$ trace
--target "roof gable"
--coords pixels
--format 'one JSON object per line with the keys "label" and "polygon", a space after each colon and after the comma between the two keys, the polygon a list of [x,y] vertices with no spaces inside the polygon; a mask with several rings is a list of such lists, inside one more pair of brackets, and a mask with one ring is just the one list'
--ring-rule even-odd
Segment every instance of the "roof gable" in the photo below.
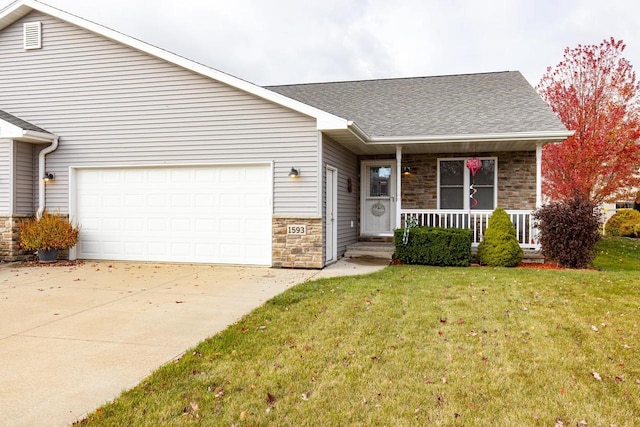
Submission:
{"label": "roof gable", "polygon": [[35,0],[18,0],[0,11],[0,31],[34,10],[39,11],[93,32],[169,62],[259,97],[314,118],[317,120],[319,130],[332,129],[346,129],[349,123],[344,119],[334,115],[267,89],[185,58],[100,25]]}
{"label": "roof gable", "polygon": [[363,145],[417,142],[422,143],[468,141],[536,140],[549,142],[563,140],[571,134],[519,72],[509,72],[343,82],[261,87],[172,53],[34,0],[18,0],[0,11],[0,31],[33,11],[38,11],[183,68],[315,119],[318,130],[327,132],[336,140]]}
{"label": "roof gable", "polygon": [[361,129],[373,138],[420,137],[510,134],[530,133],[567,132],[565,127],[519,72],[507,72],[358,81],[277,86],[267,87],[284,95],[356,122]]}

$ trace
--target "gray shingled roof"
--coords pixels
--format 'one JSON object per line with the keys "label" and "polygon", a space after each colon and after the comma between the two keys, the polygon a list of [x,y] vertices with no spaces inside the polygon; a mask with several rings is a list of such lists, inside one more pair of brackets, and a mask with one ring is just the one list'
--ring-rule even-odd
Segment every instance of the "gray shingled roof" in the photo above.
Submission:
{"label": "gray shingled roof", "polygon": [[0,109],[0,119],[12,124],[24,130],[36,131],[37,132],[50,133],[45,130],[41,128],[23,120],[8,113]]}
{"label": "gray shingled roof", "polygon": [[268,89],[354,122],[371,137],[391,137],[486,134],[528,132],[566,131],[565,127],[520,73],[516,71],[490,73],[426,77],[271,86]]}

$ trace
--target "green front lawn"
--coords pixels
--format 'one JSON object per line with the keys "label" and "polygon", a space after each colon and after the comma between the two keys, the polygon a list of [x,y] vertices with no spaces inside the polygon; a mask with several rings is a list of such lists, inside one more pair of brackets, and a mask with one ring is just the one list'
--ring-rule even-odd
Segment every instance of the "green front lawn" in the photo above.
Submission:
{"label": "green front lawn", "polygon": [[269,301],[236,324],[188,351],[181,360],[164,366],[140,384],[79,423],[83,425],[109,425],[316,426],[489,426],[627,426],[640,425],[640,243],[626,239],[602,241],[596,270],[567,271],[491,268],[442,268],[415,266],[394,266],[368,276],[327,279],[302,284]]}

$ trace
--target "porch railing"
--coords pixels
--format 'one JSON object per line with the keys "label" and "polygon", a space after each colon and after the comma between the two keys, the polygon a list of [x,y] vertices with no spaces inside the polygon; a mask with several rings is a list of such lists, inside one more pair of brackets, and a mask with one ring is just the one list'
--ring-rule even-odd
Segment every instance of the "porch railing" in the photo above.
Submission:
{"label": "porch railing", "polygon": [[[425,226],[449,228],[468,228],[473,231],[472,246],[476,247],[482,239],[488,224],[488,220],[493,211],[483,210],[474,210],[470,211],[454,210],[434,210],[412,209],[401,209],[401,226],[405,228],[406,220],[409,216],[415,218],[417,226]],[[509,216],[516,229],[516,233],[520,246],[524,249],[540,249],[537,239],[537,233],[532,215],[534,211],[524,210],[506,210]]]}

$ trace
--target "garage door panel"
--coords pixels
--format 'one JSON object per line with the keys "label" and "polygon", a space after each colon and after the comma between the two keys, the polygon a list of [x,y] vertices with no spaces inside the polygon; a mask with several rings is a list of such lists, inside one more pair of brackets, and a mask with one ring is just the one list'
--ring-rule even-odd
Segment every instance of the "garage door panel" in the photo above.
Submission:
{"label": "garage door panel", "polygon": [[147,203],[150,208],[155,209],[166,209],[168,205],[168,203],[166,195],[160,194],[151,194],[147,196]]}
{"label": "garage door panel", "polygon": [[234,258],[240,256],[243,252],[243,248],[239,242],[228,242],[220,244],[221,251],[225,257],[232,257]]}
{"label": "garage door panel", "polygon": [[170,254],[174,257],[189,257],[191,254],[191,250],[193,246],[192,244],[185,242],[171,242],[169,248],[170,246]]}
{"label": "garage door panel", "polygon": [[245,221],[246,231],[252,234],[257,235],[260,233],[264,233],[265,229],[268,229],[268,222],[264,220],[260,219],[249,219]]}
{"label": "garage door panel", "polygon": [[245,207],[250,208],[257,208],[266,204],[264,203],[268,203],[268,198],[270,198],[266,195],[258,194],[249,194],[245,196],[244,201]]}
{"label": "garage door panel", "polygon": [[[93,231],[97,231],[101,228],[99,228],[100,223],[103,231],[110,232],[118,232],[122,227],[122,221],[117,218],[104,218],[101,222],[98,218],[94,220],[94,226],[90,229]],[[86,221],[83,225],[83,231],[85,228]]]}
{"label": "garage door panel", "polygon": [[168,252],[168,245],[163,242],[148,242],[147,245],[146,250],[150,256],[157,257],[160,261],[164,257],[166,257]]}
{"label": "garage door panel", "polygon": [[133,246],[136,242],[129,242],[125,245],[120,241],[100,240],[96,240],[98,247],[96,251],[97,255],[103,253],[108,257],[112,257],[120,253],[129,246],[129,247]]}
{"label": "garage door panel", "polygon": [[270,204],[272,180],[269,165],[251,165],[246,166],[170,167],[107,169],[78,169],[76,173],[76,216],[81,226],[81,235],[77,253],[78,258],[249,264],[271,265],[271,209]]}
{"label": "garage door panel", "polygon": [[242,201],[243,198],[239,195],[235,194],[222,194],[220,197],[220,202],[221,202],[220,206],[223,210],[227,210],[234,208],[243,208]]}
{"label": "garage door panel", "polygon": [[184,210],[189,208],[193,208],[191,201],[191,197],[192,196],[188,195],[175,194],[170,197],[170,205],[169,207],[173,209]]}
{"label": "garage door panel", "polygon": [[189,168],[173,168],[168,170],[170,176],[171,182],[176,183],[191,183],[193,174],[193,169]]}
{"label": "garage door panel", "polygon": [[[127,209],[143,207],[146,201],[147,201],[145,195],[140,193],[136,193],[132,194],[126,194],[124,198],[124,205]],[[121,200],[123,199],[118,197],[116,194],[109,199],[115,199],[117,198]]]}
{"label": "garage door panel", "polygon": [[219,254],[216,250],[216,245],[212,244],[208,243],[210,244],[196,244],[195,247],[195,255],[198,257],[215,257]]}
{"label": "garage door panel", "polygon": [[[84,198],[81,200],[77,200],[78,208],[82,209],[83,208],[89,208],[96,205],[96,204],[100,202],[100,198],[98,195],[92,194],[86,194]],[[88,183],[88,185],[94,185],[89,183]]]}
{"label": "garage door panel", "polygon": [[149,218],[147,221],[147,232],[154,234],[161,234],[169,232],[168,222],[165,218]]}
{"label": "garage door panel", "polygon": [[214,233],[218,228],[216,227],[216,223],[217,222],[212,219],[200,219],[195,221],[195,231],[198,233]]}
{"label": "garage door panel", "polygon": [[217,198],[210,194],[196,194],[194,198],[194,207],[197,209],[213,208],[217,206]]}
{"label": "garage door panel", "polygon": [[[145,242],[141,241],[130,241],[124,243],[124,250],[125,254],[133,256],[140,255],[144,253],[145,246]],[[120,250],[120,246],[119,242],[114,244],[112,248],[112,253],[118,253]]]}
{"label": "garage door panel", "polygon": [[[90,255],[96,256],[99,252],[99,241],[92,240],[87,238],[83,238],[82,246],[85,254]],[[94,257],[90,257],[88,258],[92,258]]]}
{"label": "garage door panel", "polygon": [[104,184],[114,184],[123,183],[123,173],[119,170],[104,170],[104,172],[102,173],[97,172],[98,176],[97,178],[99,183]]}
{"label": "garage door panel", "polygon": [[151,182],[166,184],[170,181],[169,174],[169,170],[163,169],[155,168],[157,169],[148,170],[147,179]]}
{"label": "garage door panel", "polygon": [[195,180],[200,183],[205,184],[213,184],[217,183],[219,175],[217,171],[210,169],[198,169],[194,171],[195,175]]}
{"label": "garage door panel", "polygon": [[219,178],[220,184],[233,184],[237,183],[241,181],[241,177],[242,171],[238,169],[228,168],[229,169],[220,170]]}

